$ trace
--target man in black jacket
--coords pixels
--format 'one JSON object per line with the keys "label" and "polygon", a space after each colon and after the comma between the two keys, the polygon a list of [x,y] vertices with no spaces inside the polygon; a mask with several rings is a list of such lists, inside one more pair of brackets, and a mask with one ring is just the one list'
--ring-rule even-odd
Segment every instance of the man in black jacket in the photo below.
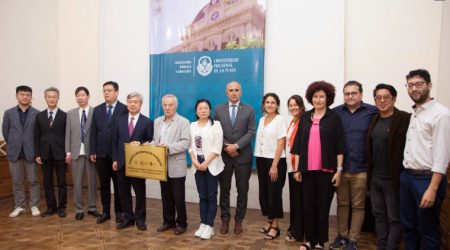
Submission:
{"label": "man in black jacket", "polygon": [[373,93],[378,112],[372,119],[368,129],[367,140],[367,161],[368,165],[367,172],[368,179],[367,186],[369,188],[371,196],[372,210],[375,217],[377,232],[377,247],[380,249],[398,249],[402,235],[402,226],[400,221],[399,206],[399,187],[400,173],[403,168],[403,153],[406,141],[406,133],[408,129],[410,118],[410,114],[395,108],[395,104],[397,92],[393,86],[385,84],[378,84]]}
{"label": "man in black jacket", "polygon": [[[48,108],[36,115],[34,138],[36,162],[42,166],[44,181],[45,194],[47,206],[47,210],[40,215],[46,217],[58,212],[59,217],[66,217],[66,210],[67,198],[66,177],[65,152],[65,145],[66,113],[58,108],[59,92],[57,88],[51,87],[45,90],[44,95]],[[56,171],[58,187],[58,203],[56,200],[53,182],[53,172]]]}

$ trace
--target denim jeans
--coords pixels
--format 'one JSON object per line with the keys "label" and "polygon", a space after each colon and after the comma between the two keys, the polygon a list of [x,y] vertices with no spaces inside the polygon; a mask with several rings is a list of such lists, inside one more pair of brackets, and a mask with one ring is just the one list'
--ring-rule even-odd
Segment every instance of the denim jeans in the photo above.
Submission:
{"label": "denim jeans", "polygon": [[447,177],[443,178],[436,193],[435,202],[432,207],[423,209],[419,208],[420,203],[423,195],[427,189],[431,181],[432,175],[424,176],[412,175],[403,171],[400,176],[400,217],[404,228],[405,246],[405,250],[414,250],[419,249],[422,243],[422,249],[433,250],[439,250],[441,244],[439,215],[442,202],[445,196],[445,192],[447,184]]}
{"label": "denim jeans", "polygon": [[197,170],[195,174],[195,178],[200,200],[199,207],[200,205],[200,211],[201,223],[208,225],[212,227],[214,226],[214,222],[217,210],[218,179],[219,180],[218,176],[214,176],[210,173],[208,169],[205,171],[199,171]]}

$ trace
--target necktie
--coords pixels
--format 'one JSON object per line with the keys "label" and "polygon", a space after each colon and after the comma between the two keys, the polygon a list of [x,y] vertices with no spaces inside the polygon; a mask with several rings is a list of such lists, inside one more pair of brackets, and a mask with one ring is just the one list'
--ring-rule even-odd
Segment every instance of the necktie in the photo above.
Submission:
{"label": "necktie", "polygon": [[131,117],[130,121],[128,125],[129,135],[131,136],[133,132],[134,128],[134,122],[133,124],[134,118],[135,117]]}
{"label": "necktie", "polygon": [[232,107],[231,115],[231,118],[232,126],[234,126],[236,121],[236,105],[234,104],[230,106]]}
{"label": "necktie", "polygon": [[48,119],[49,125],[51,127],[53,123],[54,120],[53,115],[53,111],[50,111],[49,113],[50,115]]}
{"label": "necktie", "polygon": [[81,131],[81,142],[84,143],[85,141],[86,130],[86,126],[87,118],[85,110],[82,110],[81,123],[80,121]]}
{"label": "necktie", "polygon": [[107,116],[108,122],[112,121],[111,120],[112,114],[112,110],[113,106],[112,105],[108,105]]}

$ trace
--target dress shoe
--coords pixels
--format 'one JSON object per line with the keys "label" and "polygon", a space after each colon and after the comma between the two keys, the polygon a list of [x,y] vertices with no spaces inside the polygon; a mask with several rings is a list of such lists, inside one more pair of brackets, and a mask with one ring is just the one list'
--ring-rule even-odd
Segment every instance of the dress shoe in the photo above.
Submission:
{"label": "dress shoe", "polygon": [[84,217],[84,213],[82,212],[77,212],[75,216],[75,219],[78,220],[82,220]]}
{"label": "dress shoe", "polygon": [[47,217],[52,215],[56,213],[56,210],[54,209],[47,209],[47,210],[42,213],[41,212],[41,217]]}
{"label": "dress shoe", "polygon": [[103,223],[111,218],[112,217],[108,214],[104,213],[99,217],[98,216],[96,223],[99,224]]}
{"label": "dress shoe", "polygon": [[59,209],[58,212],[59,217],[61,218],[66,217],[66,213],[65,209]]}
{"label": "dress shoe", "polygon": [[91,215],[98,218],[99,217],[102,215],[96,210],[90,210],[87,212],[90,216]]}
{"label": "dress shoe", "polygon": [[116,218],[115,216],[116,223],[122,223],[123,221],[123,213],[116,213]]}
{"label": "dress shoe", "polygon": [[115,227],[118,229],[123,229],[134,225],[135,223],[135,221],[133,220],[125,220],[123,221]]}
{"label": "dress shoe", "polygon": [[186,232],[186,227],[177,226],[174,233],[176,235],[180,235]]}
{"label": "dress shoe", "polygon": [[145,222],[137,221],[136,220],[136,225],[138,229],[139,230],[143,231],[147,230],[147,227]]}
{"label": "dress shoe", "polygon": [[222,224],[220,230],[221,234],[227,234],[229,229],[229,221],[222,221]]}
{"label": "dress shoe", "polygon": [[166,231],[168,230],[177,227],[173,224],[166,224],[165,222],[162,226],[157,228],[157,232],[161,232]]}
{"label": "dress shoe", "polygon": [[239,234],[242,233],[243,229],[242,227],[242,223],[237,223],[237,222],[235,223],[234,232],[235,234]]}

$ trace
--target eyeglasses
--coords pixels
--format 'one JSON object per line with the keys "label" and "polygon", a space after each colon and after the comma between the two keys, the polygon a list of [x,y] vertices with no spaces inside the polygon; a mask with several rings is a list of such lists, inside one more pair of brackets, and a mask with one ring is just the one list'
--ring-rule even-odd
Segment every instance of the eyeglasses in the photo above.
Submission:
{"label": "eyeglasses", "polygon": [[348,92],[344,93],[345,98],[346,97],[355,96],[360,93],[358,92]]}
{"label": "eyeglasses", "polygon": [[427,82],[423,81],[418,81],[420,82],[409,83],[405,84],[405,87],[409,88],[407,89],[412,89],[413,87],[420,88]]}
{"label": "eyeglasses", "polygon": [[392,96],[390,95],[386,95],[380,96],[382,95],[378,95],[374,97],[375,101],[381,101],[383,100],[388,101],[392,99]]}

